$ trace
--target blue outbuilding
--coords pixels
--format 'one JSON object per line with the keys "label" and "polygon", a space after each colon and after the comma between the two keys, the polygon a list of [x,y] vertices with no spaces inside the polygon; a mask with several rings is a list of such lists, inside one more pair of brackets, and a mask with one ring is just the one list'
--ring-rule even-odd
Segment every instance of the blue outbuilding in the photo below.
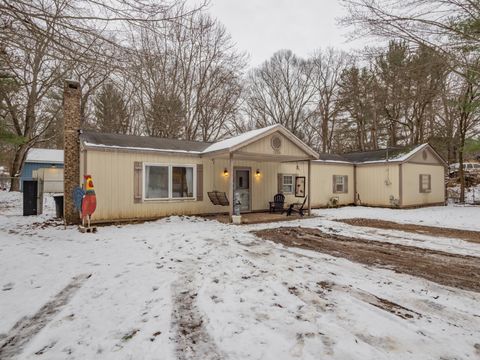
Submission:
{"label": "blue outbuilding", "polygon": [[[23,181],[28,180],[32,180],[34,177],[34,172],[40,169],[63,169],[64,165],[64,154],[63,150],[49,149],[35,148],[31,148],[28,153],[21,173],[20,184],[22,190],[23,186]],[[62,175],[63,177],[63,170]]]}

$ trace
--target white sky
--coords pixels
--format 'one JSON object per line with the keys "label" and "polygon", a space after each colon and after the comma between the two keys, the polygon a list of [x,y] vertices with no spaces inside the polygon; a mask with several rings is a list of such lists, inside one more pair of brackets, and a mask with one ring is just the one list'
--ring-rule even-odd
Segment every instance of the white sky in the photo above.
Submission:
{"label": "white sky", "polygon": [[269,58],[276,51],[282,49],[290,49],[296,54],[304,57],[309,55],[316,49],[320,48],[333,47],[346,50],[359,47],[359,42],[350,43],[345,40],[348,30],[337,25],[337,18],[344,15],[344,9],[337,0],[210,0],[209,12],[226,26],[233,39],[237,44],[239,50],[246,51],[250,56],[250,66],[257,66]]}

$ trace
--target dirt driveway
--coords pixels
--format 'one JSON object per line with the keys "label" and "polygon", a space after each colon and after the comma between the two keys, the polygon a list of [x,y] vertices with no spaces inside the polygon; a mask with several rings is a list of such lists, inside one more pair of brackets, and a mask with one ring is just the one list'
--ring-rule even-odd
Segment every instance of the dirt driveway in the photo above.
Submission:
{"label": "dirt driveway", "polygon": [[476,231],[437,227],[428,226],[411,224],[405,224],[389,221],[373,219],[357,218],[350,219],[341,219],[336,221],[355,226],[368,227],[391,230],[397,230],[415,233],[419,234],[452,238],[456,238],[476,243],[480,243],[480,232]]}
{"label": "dirt driveway", "polygon": [[297,247],[322,252],[337,257],[345,258],[358,263],[390,269],[394,271],[424,278],[437,283],[462,289],[480,292],[480,258],[415,247],[372,240],[365,240],[325,233],[317,229],[297,227],[282,227],[274,229],[268,229],[254,232],[259,237],[292,247]]}

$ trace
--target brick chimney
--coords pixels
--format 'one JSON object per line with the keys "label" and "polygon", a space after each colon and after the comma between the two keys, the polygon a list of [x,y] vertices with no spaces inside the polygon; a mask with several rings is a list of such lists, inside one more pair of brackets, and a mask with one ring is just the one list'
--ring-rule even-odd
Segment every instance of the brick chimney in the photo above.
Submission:
{"label": "brick chimney", "polygon": [[64,121],[64,218],[66,224],[78,224],[80,221],[79,215],[74,206],[73,197],[73,192],[74,188],[80,185],[80,151],[79,147],[80,113],[81,91],[80,84],[72,80],[65,80],[64,85],[63,113]]}

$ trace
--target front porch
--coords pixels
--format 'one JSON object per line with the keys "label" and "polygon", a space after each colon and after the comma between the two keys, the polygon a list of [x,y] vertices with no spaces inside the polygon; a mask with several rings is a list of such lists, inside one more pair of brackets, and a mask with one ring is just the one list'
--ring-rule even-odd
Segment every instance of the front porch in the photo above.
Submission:
{"label": "front porch", "polygon": [[[242,223],[249,224],[276,221],[284,221],[290,218],[299,218],[298,211],[311,215],[311,161],[317,157],[316,153],[283,127],[277,125],[269,128],[255,130],[237,137],[218,142],[209,148],[209,152],[201,157],[212,160],[213,180],[206,192],[214,205],[222,205],[229,215],[220,214],[213,217],[222,222],[230,223],[234,214],[242,213]],[[286,208],[291,204],[295,204],[296,213],[288,217],[284,214],[263,212],[274,200],[274,196],[282,192]],[[282,163],[297,162],[297,172],[284,175],[281,171]],[[289,180],[286,191],[282,185],[284,176]],[[304,171],[299,175],[300,169],[299,164]]]}

